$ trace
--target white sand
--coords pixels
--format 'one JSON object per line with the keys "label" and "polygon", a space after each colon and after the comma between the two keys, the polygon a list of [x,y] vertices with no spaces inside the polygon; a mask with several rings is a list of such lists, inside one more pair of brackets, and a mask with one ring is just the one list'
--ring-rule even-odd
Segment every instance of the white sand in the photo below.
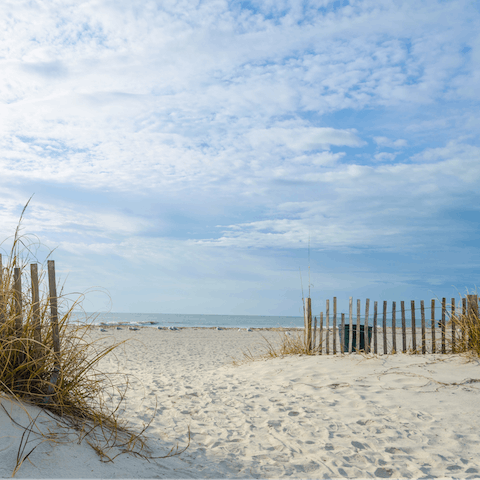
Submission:
{"label": "white sand", "polygon": [[[144,328],[138,331],[108,329],[107,334],[95,329],[93,336],[104,336],[103,343],[130,338],[134,339],[101,366],[114,372],[118,369],[133,375],[124,414],[136,427],[149,420],[156,400],[159,410],[148,432],[153,455],[165,455],[176,442],[186,445],[188,426],[192,436],[191,446],[181,456],[148,461],[122,454],[112,463],[102,463],[85,441],[78,445],[75,435],[65,444],[42,443],[16,473],[18,478],[221,478],[314,477],[318,478],[359,477],[480,477],[480,361],[467,363],[462,356],[438,355],[413,356],[400,354],[367,358],[356,354],[343,356],[289,357],[232,366],[230,356],[241,357],[241,350],[262,342],[259,332],[192,329],[173,331]],[[14,467],[22,430],[14,425],[0,407],[0,476],[9,477]],[[28,425],[27,413],[4,398],[0,401],[20,424]],[[57,431],[53,421],[47,418],[38,425]],[[260,332],[273,341],[278,337],[277,332]],[[39,442],[32,436],[26,452]],[[29,406],[27,410],[34,417],[38,410]]]}

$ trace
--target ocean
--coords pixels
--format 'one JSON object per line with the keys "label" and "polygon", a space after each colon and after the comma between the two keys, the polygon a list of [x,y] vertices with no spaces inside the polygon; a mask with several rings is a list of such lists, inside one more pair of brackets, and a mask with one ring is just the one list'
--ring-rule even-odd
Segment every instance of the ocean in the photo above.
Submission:
{"label": "ocean", "polygon": [[[210,328],[214,327],[233,328],[304,328],[304,322],[303,317],[285,316],[226,315],[188,314],[129,313],[120,313],[111,312],[107,313],[85,313],[72,315],[73,321],[92,323],[96,325],[115,325],[165,327],[199,327]],[[401,319],[398,311],[397,313],[396,324],[397,328],[401,328]],[[393,322],[389,311],[386,326],[391,327]],[[406,327],[411,328],[411,319],[409,314],[406,319]],[[383,322],[382,316],[378,314],[377,323],[380,328]],[[341,325],[341,314],[337,314],[337,328]],[[421,327],[421,320],[417,317],[416,322],[417,329]],[[330,314],[329,328],[332,328],[333,322],[332,314]],[[369,325],[373,326],[373,313],[369,317]],[[353,324],[357,323],[356,314],[353,315]],[[427,326],[431,324],[430,318],[426,320]],[[364,325],[364,316],[361,316],[361,324]],[[348,324],[347,314],[345,320]]]}
{"label": "ocean", "polygon": [[252,328],[276,328],[280,327],[291,328],[304,328],[304,322],[303,317],[281,316],[230,315],[177,314],[133,313],[119,313],[111,312],[109,313],[90,313],[74,314],[71,318],[75,321],[92,323],[96,325],[119,325],[119,324],[132,326],[195,327]]}

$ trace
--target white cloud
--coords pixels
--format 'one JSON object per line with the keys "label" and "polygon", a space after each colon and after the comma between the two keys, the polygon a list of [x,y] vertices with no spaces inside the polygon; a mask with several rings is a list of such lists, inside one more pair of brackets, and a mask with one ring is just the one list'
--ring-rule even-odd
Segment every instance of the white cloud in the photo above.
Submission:
{"label": "white cloud", "polygon": [[374,155],[374,157],[375,161],[380,162],[389,161],[389,162],[393,161],[397,157],[398,153],[381,152]]}
{"label": "white cloud", "polygon": [[381,136],[376,136],[378,137],[374,137],[374,140],[377,145],[386,147],[395,148],[399,148],[406,147],[407,145],[407,141],[403,139],[391,140],[389,138]]}

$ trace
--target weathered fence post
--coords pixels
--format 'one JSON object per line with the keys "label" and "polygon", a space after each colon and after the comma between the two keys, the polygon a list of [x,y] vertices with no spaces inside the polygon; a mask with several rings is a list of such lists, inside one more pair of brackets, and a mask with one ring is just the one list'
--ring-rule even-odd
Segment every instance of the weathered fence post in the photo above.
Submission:
{"label": "weathered fence post", "polygon": [[[462,316],[464,321],[466,319],[467,307],[467,300],[466,298],[462,298]],[[462,342],[465,347],[467,340],[466,335],[467,337],[467,331],[466,333],[465,328],[462,328]]]}
{"label": "weathered fence post", "polygon": [[[468,314],[469,320],[469,324],[479,322],[478,296],[476,295],[467,295]],[[470,334],[468,340],[470,349],[472,347],[471,342],[472,344],[472,337]]]}
{"label": "weathered fence post", "polygon": [[340,345],[340,349],[342,354],[344,354],[344,344],[345,326],[345,315],[343,312],[341,315],[341,326]]}
{"label": "weathered fence post", "polygon": [[312,316],[311,301],[311,297],[307,298],[307,345],[308,353],[312,352],[311,351],[312,337]]}
{"label": "weathered fence post", "polygon": [[392,302],[392,327],[393,339],[392,337],[393,345],[393,352],[391,353],[397,353],[396,344],[396,302]]}
{"label": "weathered fence post", "polygon": [[374,350],[374,354],[378,354],[377,341],[377,309],[378,303],[376,300],[374,303],[374,308],[373,327],[373,338]]}
{"label": "weathered fence post", "polygon": [[404,301],[401,301],[401,307],[402,327],[402,344],[403,348],[402,349],[403,353],[406,353],[406,325],[405,312],[405,308]]}
{"label": "weathered fence post", "polygon": [[432,353],[436,353],[436,348],[435,327],[435,299],[431,299],[431,326],[432,346]]}
{"label": "weathered fence post", "polygon": [[353,297],[349,297],[349,340],[348,353],[352,353],[352,349],[353,329],[353,319],[352,315],[353,303]]}
{"label": "weathered fence post", "polygon": [[49,259],[48,264],[49,295],[50,304],[51,318],[52,335],[54,351],[56,355],[57,367],[60,363],[60,341],[59,337],[58,316],[58,304],[56,288],[55,269],[55,262]]}
{"label": "weathered fence post", "polygon": [[31,275],[32,295],[32,312],[34,332],[34,339],[37,343],[34,345],[34,349],[38,354],[41,350],[41,346],[42,340],[41,335],[40,312],[39,294],[38,271],[38,264],[30,264]]}
{"label": "weathered fence post", "polygon": [[2,254],[0,254],[0,323],[4,323],[5,321],[5,305],[4,303],[5,299],[4,294],[3,275]]}
{"label": "weathered fence post", "polygon": [[329,308],[329,299],[327,299],[326,302],[326,353],[328,356],[329,352]]}
{"label": "weathered fence post", "polygon": [[446,299],[444,296],[442,299],[442,309],[441,330],[441,348],[442,354],[446,354]]}
{"label": "weathered fence post", "polygon": [[456,317],[455,304],[455,298],[451,298],[451,337],[452,353],[455,353],[456,347],[456,330],[455,321]]}
{"label": "weathered fence post", "polygon": [[364,333],[364,349],[365,353],[369,353],[369,331],[368,333],[369,327],[369,300],[367,297],[366,302],[365,312]]}
{"label": "weathered fence post", "polygon": [[322,354],[323,354],[323,317],[324,315],[322,311],[320,314],[320,318],[319,337],[319,353]]}
{"label": "weathered fence post", "polygon": [[334,356],[337,352],[336,346],[337,328],[337,298],[333,296],[333,339],[332,343],[333,349]]}
{"label": "weathered fence post", "polygon": [[384,354],[388,354],[387,339],[387,301],[384,301],[383,304],[383,346]]}
{"label": "weathered fence post", "polygon": [[417,353],[416,336],[416,328],[415,307],[415,301],[411,299],[411,321],[412,341],[412,346],[414,353]]}
{"label": "weathered fence post", "polygon": [[360,299],[357,299],[357,322],[355,338],[356,340],[356,352],[360,352],[360,337],[361,309],[361,303]]}
{"label": "weathered fence post", "polygon": [[316,350],[316,341],[317,323],[317,318],[315,315],[314,320],[314,325],[313,330],[312,341],[311,350],[314,351]]}
{"label": "weathered fence post", "polygon": [[421,300],[421,321],[422,341],[422,354],[426,354],[426,330],[425,317],[424,302],[425,301]]}
{"label": "weathered fence post", "polygon": [[14,301],[15,325],[17,336],[20,335],[23,327],[22,309],[23,309],[22,295],[21,276],[21,269],[15,266],[14,271],[14,283],[13,287]]}

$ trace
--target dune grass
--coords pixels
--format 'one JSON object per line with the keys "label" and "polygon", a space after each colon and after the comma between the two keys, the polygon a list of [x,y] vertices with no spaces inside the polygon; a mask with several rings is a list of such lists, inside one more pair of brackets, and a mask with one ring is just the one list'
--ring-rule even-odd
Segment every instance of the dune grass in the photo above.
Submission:
{"label": "dune grass", "polygon": [[[99,367],[99,362],[106,356],[111,354],[122,342],[106,347],[100,346],[88,336],[88,325],[80,325],[71,321],[74,312],[81,310],[82,294],[73,300],[62,292],[58,296],[58,328],[60,340],[60,353],[55,351],[50,316],[50,301],[47,290],[41,291],[38,302],[33,302],[27,267],[35,259],[34,242],[19,233],[21,217],[8,256],[3,261],[0,290],[0,403],[2,398],[40,407],[62,427],[73,428],[78,434],[80,440],[85,439],[103,461],[111,461],[124,452],[150,459],[144,434],[149,425],[138,431],[130,428],[127,422],[121,419],[121,408],[128,386],[128,376],[103,372]],[[13,475],[34,450],[26,453],[23,436]],[[15,292],[14,269],[19,267],[23,281],[20,297]],[[41,441],[61,441],[58,435],[43,434],[37,425],[36,433],[42,437]],[[30,436],[35,426],[35,419],[31,419],[30,425],[23,426]],[[40,266],[39,284],[44,285],[45,269]],[[181,453],[178,448],[167,456]],[[2,404],[4,413],[8,413]],[[22,308],[19,315],[19,304]]]}

